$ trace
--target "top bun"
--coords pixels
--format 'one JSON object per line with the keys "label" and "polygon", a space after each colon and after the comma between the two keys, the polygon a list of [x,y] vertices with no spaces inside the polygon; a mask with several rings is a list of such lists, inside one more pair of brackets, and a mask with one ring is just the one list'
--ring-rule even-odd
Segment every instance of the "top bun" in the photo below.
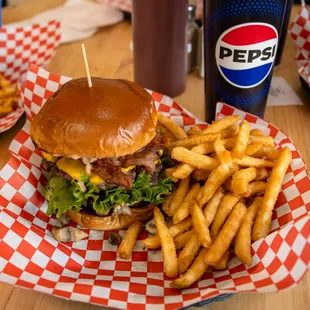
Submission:
{"label": "top bun", "polygon": [[43,151],[57,156],[102,158],[123,156],[134,153],[149,143],[154,137],[156,132],[157,114],[154,102],[150,94],[143,88],[131,81],[97,78],[92,78],[92,88],[88,88],[87,78],[79,78],[67,82],[50,97],[33,120],[30,129],[30,135],[35,145]]}

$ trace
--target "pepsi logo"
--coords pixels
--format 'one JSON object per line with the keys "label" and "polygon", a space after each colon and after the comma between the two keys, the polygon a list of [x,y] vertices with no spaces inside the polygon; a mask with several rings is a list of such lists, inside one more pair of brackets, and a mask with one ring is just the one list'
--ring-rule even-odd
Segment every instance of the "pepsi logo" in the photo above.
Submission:
{"label": "pepsi logo", "polygon": [[218,68],[220,72],[226,81],[235,86],[241,88],[249,88],[257,86],[266,79],[272,68],[276,55],[278,40],[278,34],[276,28],[269,24],[263,23],[247,23],[232,27],[225,31],[218,39],[215,52],[215,56]]}

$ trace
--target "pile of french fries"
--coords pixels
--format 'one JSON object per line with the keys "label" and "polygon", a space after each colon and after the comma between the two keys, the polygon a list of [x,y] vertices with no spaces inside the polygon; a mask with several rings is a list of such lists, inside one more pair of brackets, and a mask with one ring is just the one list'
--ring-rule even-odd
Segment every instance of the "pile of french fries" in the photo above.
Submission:
{"label": "pile of french fries", "polygon": [[2,76],[0,74],[0,117],[2,117],[9,113],[13,111],[14,108],[17,104],[17,99],[16,97],[17,93],[17,89],[14,85],[13,87],[10,82]]}
{"label": "pile of french fries", "polygon": [[[209,269],[222,270],[227,268],[230,252],[234,252],[240,260],[246,264],[251,264],[251,242],[267,236],[270,231],[272,214],[284,177],[292,158],[290,149],[286,147],[281,150],[275,148],[273,138],[269,136],[264,136],[260,130],[256,129],[251,130],[250,125],[246,120],[240,121],[239,116],[228,116],[214,122],[204,130],[195,125],[187,132],[168,117],[159,115],[159,122],[163,129],[170,138],[169,151],[172,157],[178,164],[174,167],[166,170],[166,175],[171,177],[177,183],[175,192],[166,197],[161,209],[154,207],[154,219],[158,234],[144,239],[142,243],[147,249],[157,249],[161,247],[163,258],[164,272],[169,277],[181,276],[171,283],[171,287],[180,289],[188,287],[198,280]],[[168,228],[165,220],[165,215],[172,218],[174,224]],[[136,224],[139,232],[142,227]]]}
{"label": "pile of french fries", "polygon": [[[192,127],[187,133],[177,124],[167,117],[159,115],[158,119],[162,130],[167,134],[170,139],[169,149],[170,155],[178,164],[172,168],[166,170],[166,175],[172,178],[176,183],[176,191],[165,198],[162,208],[154,207],[154,218],[157,234],[144,239],[141,243],[148,249],[162,249],[164,271],[167,277],[180,277],[171,282],[171,287],[180,289],[188,287],[201,278],[204,273],[209,270],[226,270],[231,251],[244,263],[250,265],[252,260],[251,249],[251,242],[267,236],[270,231],[272,213],[286,172],[291,161],[292,155],[288,146],[280,150],[275,149],[273,138],[269,136],[264,136],[260,130],[250,128],[250,124],[245,119],[239,124],[240,116],[228,116],[214,122],[204,130],[197,126]],[[144,228],[143,224],[135,222],[127,230],[117,252],[117,256],[124,259],[130,259],[139,234]],[[167,218],[172,219],[172,224],[168,225]]]}

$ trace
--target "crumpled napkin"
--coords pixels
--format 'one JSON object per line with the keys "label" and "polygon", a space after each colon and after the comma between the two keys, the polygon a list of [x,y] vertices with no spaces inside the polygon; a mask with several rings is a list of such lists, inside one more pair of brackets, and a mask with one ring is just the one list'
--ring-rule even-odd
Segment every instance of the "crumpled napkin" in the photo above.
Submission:
{"label": "crumpled napkin", "polygon": [[91,36],[101,27],[115,24],[123,20],[123,13],[116,9],[108,5],[104,5],[86,0],[68,0],[63,6],[42,12],[34,16],[30,19],[17,23],[6,25],[3,27],[14,26],[23,26],[28,24],[45,22],[52,19],[60,20],[61,24],[61,43],[66,43],[84,39]]}

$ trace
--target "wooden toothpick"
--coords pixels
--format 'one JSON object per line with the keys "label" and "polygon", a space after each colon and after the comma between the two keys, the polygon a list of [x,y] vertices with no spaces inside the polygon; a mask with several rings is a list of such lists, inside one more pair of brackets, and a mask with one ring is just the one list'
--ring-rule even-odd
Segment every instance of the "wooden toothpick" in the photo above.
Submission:
{"label": "wooden toothpick", "polygon": [[92,83],[89,69],[87,57],[86,53],[85,46],[83,43],[81,46],[82,47],[82,51],[83,55],[85,68],[88,82],[88,86],[91,88],[92,87]]}

